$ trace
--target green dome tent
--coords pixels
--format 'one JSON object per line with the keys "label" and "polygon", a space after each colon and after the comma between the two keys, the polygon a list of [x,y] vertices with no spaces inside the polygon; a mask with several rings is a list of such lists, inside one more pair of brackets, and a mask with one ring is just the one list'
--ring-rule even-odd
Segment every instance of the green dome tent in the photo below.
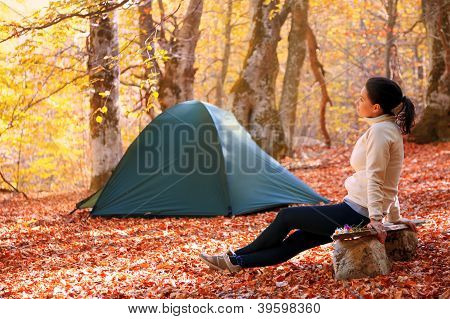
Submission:
{"label": "green dome tent", "polygon": [[77,204],[78,209],[92,207],[92,216],[142,216],[146,215],[171,216],[199,216],[238,215],[287,205],[293,203],[326,203],[330,201],[323,197],[291,173],[265,152],[252,140],[250,135],[238,122],[233,114],[203,101],[189,100],[175,105],[159,115],[148,125],[142,131],[129,147],[103,188]]}

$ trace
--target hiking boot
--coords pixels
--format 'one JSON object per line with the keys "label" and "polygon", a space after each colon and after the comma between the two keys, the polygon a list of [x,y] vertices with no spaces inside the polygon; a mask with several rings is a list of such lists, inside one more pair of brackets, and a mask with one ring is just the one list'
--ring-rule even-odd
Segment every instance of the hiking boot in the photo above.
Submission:
{"label": "hiking boot", "polygon": [[204,253],[202,253],[199,255],[202,261],[212,268],[220,271],[224,271],[228,270],[231,273],[235,273],[241,270],[243,268],[239,265],[233,265],[230,260],[228,254],[226,253],[222,255],[208,255]]}

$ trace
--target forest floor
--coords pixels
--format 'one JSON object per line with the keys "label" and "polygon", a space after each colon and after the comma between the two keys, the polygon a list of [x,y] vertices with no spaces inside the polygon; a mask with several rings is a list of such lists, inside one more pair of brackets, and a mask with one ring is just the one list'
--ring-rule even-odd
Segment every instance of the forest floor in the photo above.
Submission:
{"label": "forest floor", "polygon": [[[449,186],[450,143],[423,145],[405,143],[405,160],[399,187],[399,196],[402,215],[409,218],[431,219],[431,223],[418,228],[419,244],[416,257],[406,262],[395,262],[390,274],[372,278],[338,281],[333,278],[331,253],[332,243],[305,251],[285,263],[273,266],[247,269],[235,274],[222,273],[211,270],[197,258],[200,252],[221,253],[230,245],[236,249],[250,243],[276,216],[276,211],[234,217],[180,218],[90,218],[87,210],[67,215],[77,202],[88,195],[87,191],[29,199],[19,195],[0,200],[0,298],[450,298],[449,210],[450,204]],[[346,194],[343,182],[352,172],[349,162],[351,147],[335,147],[330,149],[317,148],[310,168],[292,170],[296,175],[321,194],[335,203],[339,203]],[[282,161],[294,167],[292,160]]]}

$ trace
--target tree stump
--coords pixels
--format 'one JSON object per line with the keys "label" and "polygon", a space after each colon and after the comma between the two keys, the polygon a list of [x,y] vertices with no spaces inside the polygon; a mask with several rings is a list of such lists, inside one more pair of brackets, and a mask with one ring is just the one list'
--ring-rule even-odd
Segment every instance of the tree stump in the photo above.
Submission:
{"label": "tree stump", "polygon": [[406,261],[411,259],[415,255],[418,243],[417,235],[414,231],[407,229],[395,231],[388,233],[385,243],[386,252],[389,258],[394,261]]}
{"label": "tree stump", "polygon": [[[382,274],[389,274],[393,261],[402,260],[408,260],[414,256],[417,248],[417,234],[404,224],[394,224],[385,222],[384,225],[387,232],[387,237],[384,245],[379,242],[374,229],[365,229],[349,232],[333,234],[331,237],[334,241],[333,263],[334,275],[335,279],[351,279],[376,276]],[[411,220],[418,226],[426,223],[427,220],[415,220]]]}
{"label": "tree stump", "polygon": [[351,240],[336,240],[333,245],[334,247],[333,258],[334,278],[340,280],[361,278],[387,274],[390,272],[392,264],[387,255],[386,250],[384,245],[380,243],[378,239],[372,236],[367,236]]}

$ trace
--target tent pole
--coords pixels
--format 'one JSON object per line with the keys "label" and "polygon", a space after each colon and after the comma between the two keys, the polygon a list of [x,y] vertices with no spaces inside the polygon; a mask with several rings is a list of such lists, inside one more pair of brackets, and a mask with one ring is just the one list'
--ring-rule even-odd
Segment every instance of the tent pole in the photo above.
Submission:
{"label": "tent pole", "polygon": [[77,210],[78,210],[77,206],[76,208],[69,212],[67,215],[71,215],[72,214]]}

